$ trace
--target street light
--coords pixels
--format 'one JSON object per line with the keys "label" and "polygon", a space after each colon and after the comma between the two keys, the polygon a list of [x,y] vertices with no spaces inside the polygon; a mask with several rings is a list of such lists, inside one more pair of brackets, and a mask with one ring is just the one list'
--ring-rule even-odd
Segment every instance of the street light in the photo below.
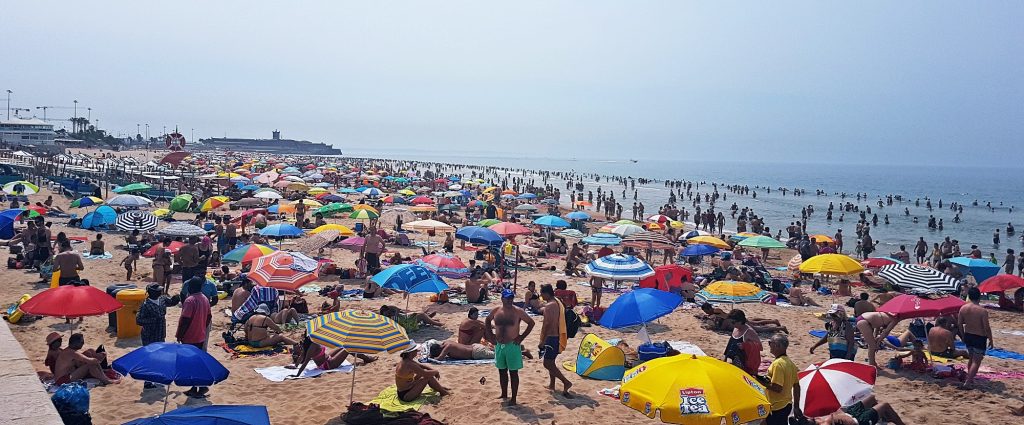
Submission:
{"label": "street light", "polygon": [[77,118],[77,107],[78,101],[76,100],[73,101],[74,105],[74,118]]}
{"label": "street light", "polygon": [[10,109],[11,95],[13,94],[13,90],[7,89],[6,91],[8,95],[7,98],[7,119],[10,120]]}

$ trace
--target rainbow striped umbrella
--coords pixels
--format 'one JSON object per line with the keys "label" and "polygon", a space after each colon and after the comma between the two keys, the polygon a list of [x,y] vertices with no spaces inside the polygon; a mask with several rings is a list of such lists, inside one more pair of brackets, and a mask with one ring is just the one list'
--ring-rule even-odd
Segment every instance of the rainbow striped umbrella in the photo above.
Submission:
{"label": "rainbow striped umbrella", "polygon": [[373,211],[366,209],[362,209],[354,211],[350,216],[349,214],[349,218],[354,219],[370,219],[370,220],[379,218],[379,214]]}
{"label": "rainbow striped umbrella", "polygon": [[307,257],[300,254],[282,251],[276,251],[270,254],[259,257],[254,260],[251,271],[247,276],[259,285],[285,290],[295,291],[300,287],[317,279],[318,274],[315,268],[311,271],[304,270],[302,265],[296,262],[295,256]]}
{"label": "rainbow striped umbrella", "polygon": [[231,201],[227,196],[214,196],[207,199],[202,203],[201,208],[201,212],[207,212],[220,207]]}
{"label": "rainbow striped umbrella", "polygon": [[258,258],[277,251],[278,250],[270,246],[259,244],[247,244],[234,249],[225,254],[222,258],[222,261],[229,262],[234,262],[244,264],[249,263]]}
{"label": "rainbow striped umbrella", "polygon": [[82,208],[90,206],[99,205],[104,203],[103,199],[91,196],[87,196],[76,200],[69,205],[73,208]]}

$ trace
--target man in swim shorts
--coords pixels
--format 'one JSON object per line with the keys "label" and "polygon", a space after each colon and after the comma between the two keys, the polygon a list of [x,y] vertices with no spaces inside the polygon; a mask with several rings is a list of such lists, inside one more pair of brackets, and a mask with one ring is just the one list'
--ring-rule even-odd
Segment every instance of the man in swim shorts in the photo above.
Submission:
{"label": "man in swim shorts", "polygon": [[545,303],[542,308],[543,320],[540,337],[541,341],[540,348],[544,366],[549,374],[550,382],[547,388],[554,391],[556,378],[563,383],[563,396],[571,398],[569,390],[572,384],[564,375],[554,361],[562,349],[562,329],[564,317],[564,307],[554,296],[554,290],[550,284],[541,285],[540,294]]}
{"label": "man in swim shorts", "polygon": [[[523,366],[523,359],[521,345],[526,336],[530,334],[535,324],[534,320],[522,309],[514,305],[515,292],[507,288],[502,291],[501,298],[501,306],[495,309],[487,316],[485,323],[486,339],[494,342],[494,353],[495,363],[498,370],[501,389],[501,399],[508,399],[508,388],[510,380],[512,389],[511,397],[508,401],[509,406],[516,405],[516,400],[519,384],[519,376],[518,372]],[[520,335],[520,327],[524,321],[527,326],[525,332]]]}
{"label": "man in swim shorts", "polygon": [[963,384],[963,388],[969,388],[979,369],[987,349],[993,348],[992,333],[989,321],[989,312],[979,304],[981,294],[977,287],[973,287],[968,290],[968,298],[970,302],[961,307],[957,319],[957,331],[967,348],[969,355],[967,378]]}

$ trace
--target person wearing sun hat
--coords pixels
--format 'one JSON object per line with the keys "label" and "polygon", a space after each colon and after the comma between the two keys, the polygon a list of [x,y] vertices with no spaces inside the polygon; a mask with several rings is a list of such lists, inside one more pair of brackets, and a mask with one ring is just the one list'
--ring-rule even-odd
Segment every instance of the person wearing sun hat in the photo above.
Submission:
{"label": "person wearing sun hat", "polygon": [[415,360],[421,350],[416,344],[410,344],[410,347],[400,353],[400,360],[395,369],[395,380],[398,399],[404,402],[411,402],[419,397],[428,386],[438,392],[442,397],[450,394],[450,390],[439,383],[440,373],[436,370]]}
{"label": "person wearing sun hat", "polygon": [[62,335],[56,332],[52,332],[46,336],[47,353],[44,361],[44,365],[47,366],[51,374],[54,373],[57,358],[61,352],[62,343]]}
{"label": "person wearing sun hat", "polygon": [[[495,363],[499,373],[499,380],[501,387],[501,399],[508,399],[508,385],[511,381],[512,393],[507,405],[515,405],[519,384],[519,376],[518,372],[523,366],[522,342],[533,329],[535,322],[523,309],[514,305],[515,292],[506,287],[501,294],[501,306],[493,310],[485,320],[485,338],[495,344]],[[527,325],[526,331],[520,335],[520,327],[524,321]]]}
{"label": "person wearing sun hat", "polygon": [[856,350],[854,335],[853,326],[848,319],[844,307],[839,304],[831,304],[830,308],[826,311],[825,316],[827,321],[825,325],[826,333],[817,343],[810,348],[810,353],[813,353],[816,348],[827,343],[829,348],[829,357],[832,359],[851,359],[855,356]]}

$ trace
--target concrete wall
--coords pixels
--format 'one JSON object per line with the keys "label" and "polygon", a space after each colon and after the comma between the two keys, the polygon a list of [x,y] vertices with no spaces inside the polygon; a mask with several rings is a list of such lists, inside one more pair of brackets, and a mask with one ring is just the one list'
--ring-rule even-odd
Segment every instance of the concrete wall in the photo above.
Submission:
{"label": "concrete wall", "polygon": [[59,425],[63,423],[39,380],[36,372],[22,347],[12,334],[5,319],[0,321],[0,380],[0,425],[27,425],[31,424],[46,425]]}

